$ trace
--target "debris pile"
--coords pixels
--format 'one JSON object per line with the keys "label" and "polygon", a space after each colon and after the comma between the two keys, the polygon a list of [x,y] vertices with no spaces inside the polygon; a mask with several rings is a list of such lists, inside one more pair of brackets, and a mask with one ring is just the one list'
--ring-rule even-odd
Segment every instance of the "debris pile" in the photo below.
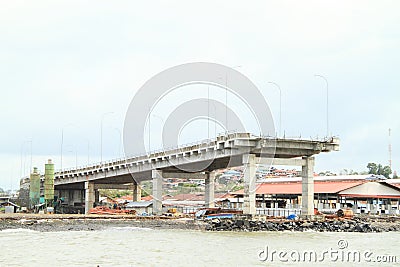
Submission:
{"label": "debris pile", "polygon": [[107,207],[103,206],[99,206],[94,208],[93,208],[89,210],[89,214],[126,214],[136,214],[136,211],[134,210],[129,210],[115,209],[111,209]]}

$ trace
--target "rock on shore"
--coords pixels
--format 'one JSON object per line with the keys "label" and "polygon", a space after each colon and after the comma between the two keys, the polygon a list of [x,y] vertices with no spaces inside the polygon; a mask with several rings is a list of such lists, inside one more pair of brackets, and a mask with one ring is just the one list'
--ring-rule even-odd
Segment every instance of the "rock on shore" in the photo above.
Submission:
{"label": "rock on shore", "polygon": [[361,232],[365,233],[370,232],[377,232],[400,231],[400,222],[380,221],[360,220],[362,219],[346,220],[316,221],[306,221],[302,220],[294,221],[284,220],[286,221],[261,221],[242,219],[215,219],[208,221],[206,228],[206,230],[211,231],[299,231],[301,232],[306,231],[329,232]]}
{"label": "rock on shore", "polygon": [[296,220],[280,220],[276,219],[258,220],[247,218],[223,219],[215,219],[207,221],[201,221],[190,218],[183,218],[179,219],[173,218],[168,219],[159,217],[119,216],[87,216],[53,215],[47,216],[29,215],[19,216],[0,216],[0,230],[21,228],[44,232],[57,231],[83,231],[104,230],[111,227],[134,227],[156,229],[208,230],[209,231],[242,231],[246,232],[261,231],[300,231],[335,232],[379,232],[400,231],[400,218],[393,218],[377,219],[371,218],[355,218],[351,220],[332,220],[318,221]]}
{"label": "rock on shore", "polygon": [[134,227],[156,229],[173,229],[196,230],[201,230],[205,229],[206,224],[202,222],[198,222],[193,220],[175,219],[155,219],[151,220],[145,219],[88,219],[82,218],[84,219],[24,219],[16,220],[4,219],[0,220],[0,230],[11,229],[26,229],[44,232],[61,231],[85,231],[104,230],[111,227]]}

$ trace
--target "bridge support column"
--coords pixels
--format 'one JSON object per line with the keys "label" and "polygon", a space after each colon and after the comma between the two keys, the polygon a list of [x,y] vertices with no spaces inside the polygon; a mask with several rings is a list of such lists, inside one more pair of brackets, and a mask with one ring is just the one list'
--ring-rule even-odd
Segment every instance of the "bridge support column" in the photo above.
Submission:
{"label": "bridge support column", "polygon": [[100,193],[98,189],[95,189],[94,192],[95,194],[94,203],[99,203],[100,201]]}
{"label": "bridge support column", "polygon": [[141,188],[139,183],[135,182],[133,184],[133,201],[140,201],[141,199]]}
{"label": "bridge support column", "polygon": [[85,214],[88,214],[90,209],[94,207],[93,206],[95,199],[95,191],[94,182],[88,181],[86,182],[85,183]]}
{"label": "bridge support column", "polygon": [[315,163],[314,157],[302,157],[305,161],[304,165],[302,167],[302,216],[306,217],[308,218],[313,216],[314,214],[314,179],[313,175],[314,171],[314,161]]}
{"label": "bridge support column", "polygon": [[205,184],[205,207],[208,208],[213,208],[214,206],[214,201],[215,183],[215,172],[208,172],[206,173]]}
{"label": "bridge support column", "polygon": [[162,171],[160,170],[152,170],[153,191],[153,213],[156,215],[161,215],[162,213],[162,186],[163,180]]}
{"label": "bridge support column", "polygon": [[256,213],[256,169],[255,160],[256,158],[254,154],[243,155],[244,173],[244,195],[243,212],[244,214],[248,214],[255,215]]}

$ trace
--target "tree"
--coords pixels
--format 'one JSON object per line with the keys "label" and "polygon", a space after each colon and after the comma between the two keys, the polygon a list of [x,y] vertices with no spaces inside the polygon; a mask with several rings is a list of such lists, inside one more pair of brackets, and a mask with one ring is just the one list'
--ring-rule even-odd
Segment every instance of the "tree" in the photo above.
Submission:
{"label": "tree", "polygon": [[392,172],[391,168],[388,166],[384,166],[386,167],[383,167],[380,174],[385,176],[386,178],[390,178],[389,177]]}
{"label": "tree", "polygon": [[368,162],[367,167],[369,170],[369,172],[367,173],[372,174],[377,174],[378,165],[377,167],[376,163],[369,163]]}
{"label": "tree", "polygon": [[150,195],[146,190],[141,190],[141,197],[146,197]]}
{"label": "tree", "polygon": [[349,169],[344,169],[340,171],[340,175],[358,175],[359,173],[359,172],[352,170],[354,169],[347,170]]}
{"label": "tree", "polygon": [[368,174],[382,175],[386,177],[386,178],[390,178],[389,177],[392,172],[391,168],[388,166],[383,166],[380,164],[373,163],[369,163],[368,162],[367,167],[369,170]]}

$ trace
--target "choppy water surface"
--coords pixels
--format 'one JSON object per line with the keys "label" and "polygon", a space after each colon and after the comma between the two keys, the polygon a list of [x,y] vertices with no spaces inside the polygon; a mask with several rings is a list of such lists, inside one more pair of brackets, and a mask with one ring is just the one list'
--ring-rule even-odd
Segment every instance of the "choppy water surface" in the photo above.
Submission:
{"label": "choppy water surface", "polygon": [[[320,259],[323,252],[328,251],[323,262],[312,262],[317,266],[389,266],[400,265],[400,233],[377,233],[363,234],[359,233],[271,232],[244,233],[230,232],[209,232],[174,230],[154,230],[131,227],[116,227],[101,231],[39,232],[21,229],[0,231],[0,266],[152,266],[281,266],[285,265],[296,266],[307,266],[311,263],[306,259],[301,262],[294,262],[298,255],[304,255],[304,251],[316,251]],[[366,262],[363,257],[360,262],[347,262],[339,258],[336,262],[330,261],[335,259],[335,251],[344,252],[353,251],[368,252],[373,253],[367,256],[371,262]],[[380,255],[387,256],[397,256],[398,263],[382,263],[372,262]],[[271,263],[271,253],[276,251]],[[329,258],[329,253],[333,253],[333,258]],[[279,260],[278,252],[284,262]],[[343,250],[340,246],[346,246]],[[266,252],[268,248],[268,260]]]}

